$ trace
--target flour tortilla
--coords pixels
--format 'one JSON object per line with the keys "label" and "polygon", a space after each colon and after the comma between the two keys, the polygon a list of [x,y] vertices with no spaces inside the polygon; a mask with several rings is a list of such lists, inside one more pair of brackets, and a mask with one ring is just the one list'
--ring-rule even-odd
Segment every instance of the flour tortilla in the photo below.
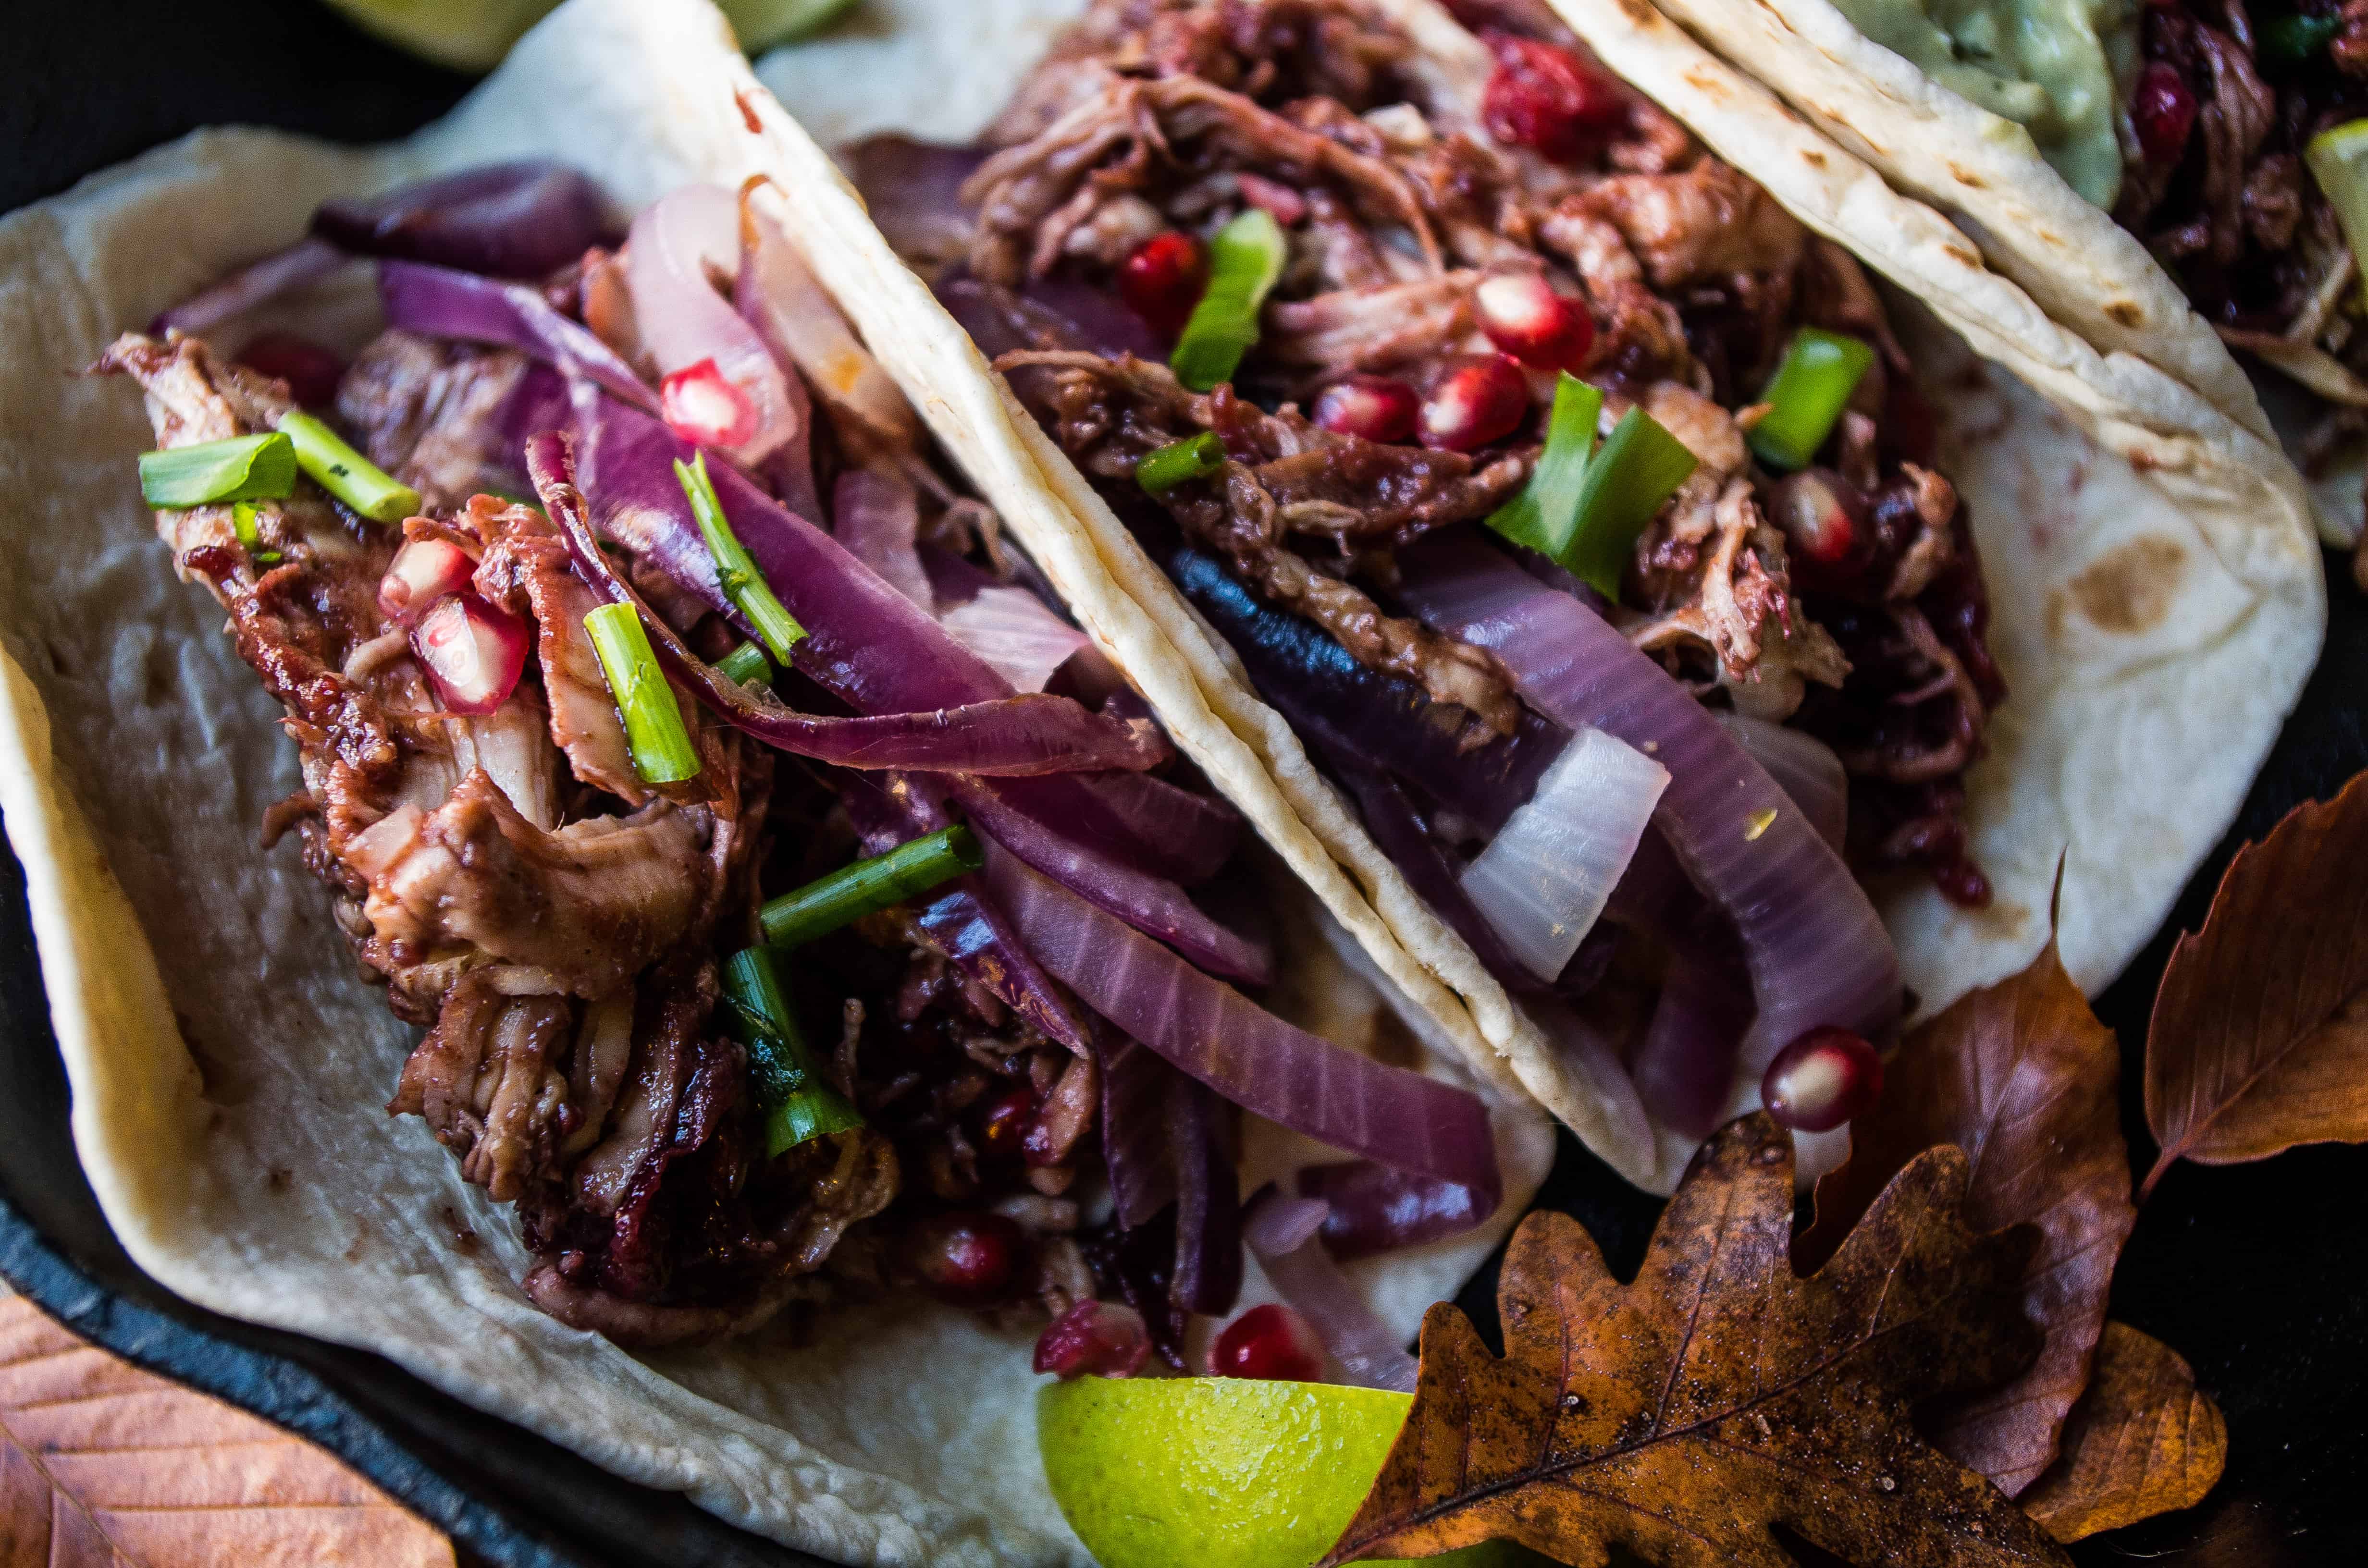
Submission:
{"label": "flour tortilla", "polygon": [[[1948,214],[1978,242],[1983,254],[2055,319],[2101,351],[2143,358],[2191,386],[2224,415],[2257,435],[2295,441],[2321,409],[2277,373],[2263,373],[2258,386],[2139,240],[2079,195],[2044,158],[2028,131],[1933,81],[1910,62],[1865,36],[1830,0],[1657,0],[1661,7],[1722,55],[1775,88],[1785,100],[1898,187]],[[2364,455],[2356,449],[2343,454],[2308,485],[2321,534],[2330,544],[2350,545],[2362,532]],[[1604,0],[1556,3],[1577,27],[1582,13],[1606,13]]]}
{"label": "flour tortilla", "polygon": [[[1982,262],[1971,241],[1713,58],[1642,0],[1555,0],[1612,68],[1668,108],[1813,229],[1847,245],[1886,278],[1942,425],[1950,469],[1969,504],[1996,600],[1992,642],[2013,692],[1970,779],[1973,847],[1998,892],[1989,910],[1956,910],[1919,878],[1876,890],[1924,1011],[2022,968],[2045,942],[2047,900],[2060,858],[2066,869],[2059,937],[2069,970],[2091,992],[2109,982],[2160,922],[2185,879],[2229,820],[2317,655],[2325,595],[2299,479],[2261,433],[2135,354],[2096,350]],[[1474,1035],[1541,1100],[1631,1181],[1668,1191],[1691,1152],[1690,1142],[1648,1121],[1617,1063],[1559,1053],[1387,861],[1279,716],[1254,697],[1238,665],[876,233],[832,233],[869,335],[950,443],[1001,449],[966,461],[973,471],[1033,468],[1071,527],[997,497],[1086,621],[1195,754],[1320,894],[1375,964],[1424,1006],[1468,1051]],[[1010,39],[982,28],[965,0],[883,0],[851,35],[769,55],[759,74],[805,125],[825,140],[890,130],[955,142],[975,135],[1033,61],[1047,19],[1074,17],[1081,0],[1039,0],[996,9]],[[1379,0],[1420,41],[1432,85],[1474,101],[1491,67],[1485,47],[1430,0]],[[1227,761],[1238,742],[1266,770],[1248,779]],[[941,95],[926,77],[940,60],[959,82]],[[1755,1104],[1757,1084],[1737,1079],[1730,1108]],[[1272,821],[1276,794],[1296,822]]]}
{"label": "flour tortilla", "polygon": [[[893,1564],[1084,1563],[1046,1490],[1036,1454],[1029,1335],[909,1298],[716,1346],[635,1357],[535,1312],[515,1285],[529,1265],[510,1210],[488,1203],[417,1120],[381,1111],[415,1037],[362,981],[292,843],[260,853],[257,824],[300,780],[275,705],[222,634],[222,612],[198,586],[178,582],[138,493],[131,458],[151,444],[135,387],[77,375],[112,337],[245,261],[297,238],[316,202],[488,159],[546,155],[585,169],[629,212],[684,181],[772,173],[793,190],[814,176],[747,131],[734,95],[762,96],[712,11],[692,0],[571,0],[451,117],[401,145],[356,151],[249,130],[201,131],[0,222],[0,811],[26,878],[83,1163],[114,1230],[139,1264],[169,1289],[211,1310],[375,1351],[466,1402],[557,1440],[631,1481],[683,1492],[721,1517],[837,1562]],[[1552,1124],[1527,1100],[1497,1096],[1494,1112],[1508,1203],[1483,1233],[1350,1269],[1383,1317],[1410,1339],[1425,1305],[1454,1291],[1526,1205],[1552,1158]],[[1411,1048],[1372,980],[1337,952],[1320,909],[1292,914],[1290,1012],[1349,1045]],[[290,302],[325,336],[359,343],[376,321],[366,271]],[[1246,1176],[1263,1180],[1294,1156],[1278,1130],[1255,1125]],[[1452,1042],[1417,1013],[1436,1068]]]}

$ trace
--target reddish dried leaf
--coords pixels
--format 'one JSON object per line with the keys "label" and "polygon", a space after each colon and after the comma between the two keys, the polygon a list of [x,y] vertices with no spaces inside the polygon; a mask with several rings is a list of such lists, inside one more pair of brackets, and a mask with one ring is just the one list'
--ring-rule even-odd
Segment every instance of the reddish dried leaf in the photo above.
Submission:
{"label": "reddish dried leaf", "polygon": [[455,1554],[444,1537],[315,1447],[225,1404],[129,1366],[78,1339],[19,1298],[0,1299],[0,1562],[56,1568],[169,1568],[196,1563],[238,1564],[240,1568],[304,1568],[325,1563],[369,1563],[374,1568],[452,1568]]}
{"label": "reddish dried leaf", "polygon": [[1587,1232],[1565,1215],[1533,1213],[1515,1233],[1499,1282],[1508,1356],[1491,1358],[1464,1316],[1444,1302],[1426,1315],[1415,1403],[1374,1486],[1326,1563],[1375,1556],[1428,1556],[1489,1539],[1512,1539],[1567,1563],[1599,1565],[1615,1545],[1665,1568],[1789,1568],[1776,1525],[1850,1561],[1977,1567],[2069,1562],[2052,1540],[1998,1490],[1918,1437],[1908,1411],[1932,1396],[1999,1383],[2026,1366],[2038,1340],[2014,1307],[2015,1288],[2038,1236],[2028,1229],[1985,1236],[1969,1230],[1960,1211],[1967,1163],[1953,1148],[1924,1154],[1899,1175],[1822,1271],[1802,1279],[1791,1267],[1792,1140],[1762,1113],[1724,1128],[1702,1152],[1662,1217],[1636,1282],[1617,1285]]}
{"label": "reddish dried leaf", "polygon": [[2211,1400],[2197,1390],[2191,1368],[2174,1350],[2133,1328],[2110,1323],[2099,1346],[2093,1381],[2065,1428],[2063,1458],[2022,1499],[2024,1508],[2064,1542],[2199,1503],[2221,1475],[2226,1450],[2226,1423]]}
{"label": "reddish dried leaf", "polygon": [[2135,1221],[2128,1156],[2118,1113],[2119,1042],[2096,1018],[2051,944],[2021,974],[1967,995],[1913,1032],[1885,1066],[1884,1095],[1873,1111],[1853,1122],[1851,1157],[1817,1183],[1816,1221],[1795,1247],[1797,1263],[1811,1267],[1829,1256],[1892,1176],[1927,1148],[1953,1144],[1965,1151],[1972,1167],[1964,1211],[1976,1231],[2034,1222],[2045,1237],[2023,1284],[2023,1310],[2046,1335],[2039,1359],[2016,1381],[1949,1411],[1932,1427],[1941,1448],[2015,1495],[2054,1462],[2064,1421],[2088,1383],[2115,1262]]}
{"label": "reddish dried leaf", "polygon": [[2169,1165],[2181,1157],[2210,1165],[2259,1160],[2305,1142],[2368,1142],[2368,773],[2351,779],[2334,801],[2297,807],[2262,841],[2240,849],[2225,875],[2203,930],[2181,937],[2174,949],[2155,1003],[2146,1053],[2146,1108],[2162,1153],[2141,1191],[2149,1190]]}

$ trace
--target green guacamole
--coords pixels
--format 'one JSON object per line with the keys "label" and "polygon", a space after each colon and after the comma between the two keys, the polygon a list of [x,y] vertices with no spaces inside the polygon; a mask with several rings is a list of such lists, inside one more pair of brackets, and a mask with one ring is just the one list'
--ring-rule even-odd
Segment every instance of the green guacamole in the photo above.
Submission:
{"label": "green guacamole", "polygon": [[1869,38],[1899,54],[1965,99],[2025,127],[2043,155],[2087,200],[2110,209],[2119,191],[2123,161],[2116,129],[2119,86],[2131,79],[2135,64],[2136,0],[1834,0],[1839,8]]}

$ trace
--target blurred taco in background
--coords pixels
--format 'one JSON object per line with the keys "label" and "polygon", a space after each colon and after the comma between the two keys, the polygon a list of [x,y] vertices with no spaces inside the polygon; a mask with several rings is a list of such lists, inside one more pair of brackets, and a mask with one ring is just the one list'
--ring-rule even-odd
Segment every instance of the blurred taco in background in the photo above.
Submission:
{"label": "blurred taco in background", "polygon": [[1477,30],[1427,0],[1110,0],[1043,9],[1072,23],[1038,54],[980,43],[959,74],[967,126],[941,96],[891,88],[933,50],[967,48],[959,7],[905,0],[882,33],[779,52],[759,74],[837,154],[878,228],[814,251],[880,286],[846,291],[873,343],[951,443],[994,441],[1006,468],[1047,488],[1030,544],[1089,628],[1121,593],[1147,624],[1110,645],[1187,749],[1215,741],[1188,710],[1205,704],[1252,746],[1325,858],[1292,860],[1336,911],[1378,911],[1445,1028],[1477,1032],[1554,1112],[1629,1179],[1665,1189],[1716,1122],[1770,1098],[1804,1133],[1844,1121],[1903,1019],[2020,967],[2044,940],[2059,863],[2064,952],[2086,985],[2112,978],[2226,824],[2313,658],[2325,612],[2299,483],[2268,443],[2151,365],[2095,351],[1981,264],[1969,242],[1649,11],[1459,6]]}
{"label": "blurred taco in background", "polygon": [[1907,191],[1961,219],[1987,257],[2060,322],[2101,349],[2139,355],[2183,380],[2239,425],[2279,439],[2308,478],[2324,538],[2348,545],[2361,534],[2368,448],[2368,333],[2361,329],[2358,249],[2368,241],[2368,42],[2358,17],[2315,0],[2245,10],[2203,4],[1929,5],[1918,0],[1670,0],[1662,8]]}

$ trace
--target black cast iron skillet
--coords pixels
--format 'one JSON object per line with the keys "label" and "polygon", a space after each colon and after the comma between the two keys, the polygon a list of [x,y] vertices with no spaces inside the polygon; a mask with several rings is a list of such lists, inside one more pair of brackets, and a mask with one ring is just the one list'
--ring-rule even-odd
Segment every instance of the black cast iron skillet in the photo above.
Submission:
{"label": "black cast iron skillet", "polygon": [[[567,1451],[470,1410],[376,1357],[213,1316],[177,1300],[139,1272],[111,1235],[76,1162],[66,1125],[67,1090],[51,1031],[16,860],[0,848],[0,1273],[76,1330],[132,1360],[222,1396],[330,1448],[454,1537],[465,1560],[534,1568],[813,1564],[815,1561],[724,1526],[676,1495],[624,1484]],[[2114,1281],[2114,1314],[2180,1349],[2227,1415],[2231,1453],[2226,1479],[2199,1508],[2080,1544],[2083,1567],[2161,1562],[2179,1568],[2351,1568],[2368,1558],[2368,1149],[2317,1148],[2244,1168],[2175,1168],[2143,1210]],[[444,112],[468,83],[371,41],[308,0],[105,0],[96,6],[18,7],[0,60],[0,210],[10,210],[201,124],[259,122],[356,142],[398,136]],[[2141,1167],[2151,1153],[2138,1099],[2138,1047],[2170,941],[2199,923],[2234,846],[2265,832],[2294,803],[2328,795],[2368,762],[2368,609],[2341,560],[2329,556],[2332,622],[2324,658],[2232,831],[2183,895],[2171,921],[2099,1004],[2124,1044],[2124,1122]],[[1541,1202],[1580,1217],[1623,1276],[1635,1268],[1658,1205],[1624,1186],[1567,1137]],[[1494,1264],[1463,1292],[1463,1306],[1494,1335]]]}

